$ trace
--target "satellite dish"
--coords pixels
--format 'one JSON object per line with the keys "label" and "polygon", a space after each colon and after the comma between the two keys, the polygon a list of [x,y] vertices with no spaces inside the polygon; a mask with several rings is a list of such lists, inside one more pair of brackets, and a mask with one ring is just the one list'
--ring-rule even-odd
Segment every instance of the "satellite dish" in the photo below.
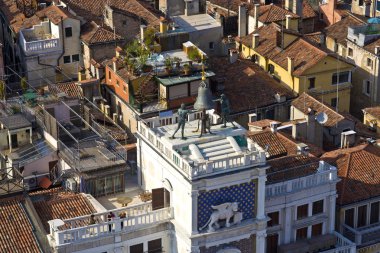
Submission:
{"label": "satellite dish", "polygon": [[317,115],[316,116],[316,121],[321,124],[325,124],[326,123],[328,119],[328,115],[324,112],[322,112]]}

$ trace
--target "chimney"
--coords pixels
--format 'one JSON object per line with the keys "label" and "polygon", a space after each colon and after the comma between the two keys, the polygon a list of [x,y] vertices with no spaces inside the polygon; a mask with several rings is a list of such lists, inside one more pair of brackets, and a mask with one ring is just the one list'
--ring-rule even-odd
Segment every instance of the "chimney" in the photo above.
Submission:
{"label": "chimney", "polygon": [[[145,38],[145,33],[147,28],[148,27],[144,25],[140,25],[140,38],[141,42],[144,42]],[[160,27],[161,29],[161,24]]]}
{"label": "chimney", "polygon": [[229,52],[229,62],[232,63],[236,62],[238,58],[238,51],[235,49],[230,49]]}
{"label": "chimney", "polygon": [[117,58],[115,57],[114,56],[112,60],[113,64],[113,71],[116,73],[118,69]]}
{"label": "chimney", "polygon": [[255,4],[254,9],[254,29],[255,31],[258,27],[258,22],[260,14],[260,4]]}
{"label": "chimney", "polygon": [[249,123],[256,122],[257,120],[257,114],[255,113],[251,113],[253,114],[249,114],[248,117]]}
{"label": "chimney", "polygon": [[320,39],[320,44],[321,46],[325,46],[326,40],[325,34],[322,33],[319,35]]}
{"label": "chimney", "polygon": [[280,123],[273,121],[274,122],[270,122],[270,128],[273,133],[276,133],[277,131],[277,129],[280,124]]}
{"label": "chimney", "polygon": [[285,0],[285,9],[287,10],[291,10],[290,4],[290,0]]}
{"label": "chimney", "polygon": [[380,54],[380,46],[376,46],[375,49],[375,55],[379,56]]}
{"label": "chimney", "polygon": [[293,18],[291,15],[286,15],[286,26],[285,24],[286,29],[291,30],[298,31],[298,19]]}
{"label": "chimney", "polygon": [[307,144],[303,143],[298,143],[297,146],[297,154],[299,155],[303,155],[307,156],[308,155],[310,150]]}
{"label": "chimney", "polygon": [[258,47],[259,45],[259,38],[260,38],[259,34],[253,34],[252,37],[252,48],[254,49]]}
{"label": "chimney", "polygon": [[301,23],[302,21],[303,13],[303,9],[302,0],[293,0],[293,3],[292,12],[296,14],[300,17],[301,17]]}
{"label": "chimney", "polygon": [[166,33],[168,29],[168,27],[167,20],[163,17],[161,17],[160,20],[160,33]]}
{"label": "chimney", "polygon": [[294,61],[291,57],[287,57],[288,69],[288,73],[291,75],[293,73],[294,69]]}
{"label": "chimney", "polygon": [[346,131],[341,133],[341,148],[345,148],[352,147],[355,143],[355,138],[356,132],[352,130],[348,131]]}
{"label": "chimney", "polygon": [[245,5],[246,4],[241,4],[239,7],[238,28],[238,35],[239,37],[243,37],[247,35],[247,9]]}

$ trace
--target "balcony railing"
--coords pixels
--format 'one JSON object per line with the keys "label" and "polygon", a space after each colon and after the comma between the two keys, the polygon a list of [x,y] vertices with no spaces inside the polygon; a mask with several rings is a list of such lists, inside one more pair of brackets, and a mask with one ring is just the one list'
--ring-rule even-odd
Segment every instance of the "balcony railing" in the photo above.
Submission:
{"label": "balcony railing", "polygon": [[356,251],[356,245],[352,242],[343,236],[341,234],[334,231],[333,234],[334,234],[336,238],[336,242],[335,247],[334,249],[330,249],[325,251],[321,251],[321,253],[355,253]]}
{"label": "balcony railing", "polygon": [[25,42],[25,51],[28,52],[41,51],[49,49],[58,48],[59,43],[59,39],[49,39],[47,40],[36,41],[30,42]]}
{"label": "balcony railing", "polygon": [[[57,229],[51,228],[50,230],[50,234],[55,241],[56,246],[68,243],[72,243],[88,239],[89,238],[96,238],[122,232],[126,233],[131,232],[151,226],[166,222],[173,218],[173,207],[168,207],[156,210],[152,210],[151,202],[148,202],[134,206],[121,208],[112,210],[106,212],[94,214],[96,223],[91,225],[89,223],[90,215],[64,220],[64,225],[63,225]],[[111,211],[115,214],[115,218],[108,222],[107,215]],[[119,218],[119,214],[123,212],[126,214],[126,218]]]}
{"label": "balcony railing", "polygon": [[321,161],[317,170],[314,174],[294,179],[290,180],[283,180],[279,183],[271,184],[266,185],[266,198],[268,199],[274,197],[285,195],[290,193],[317,186],[325,184],[334,182],[338,180],[337,171],[335,167]]}
{"label": "balcony railing", "polygon": [[254,165],[266,165],[266,159],[264,150],[259,150],[255,148],[249,149],[246,153],[228,156],[227,154],[225,158],[223,158],[216,160],[200,162],[191,162],[181,157],[181,155],[176,152],[170,147],[166,147],[164,143],[159,139],[162,138],[153,131],[143,122],[139,120],[138,125],[138,133],[148,143],[158,149],[161,154],[164,155],[173,166],[178,168],[181,173],[190,179],[193,179],[216,173]]}
{"label": "balcony railing", "polygon": [[357,228],[353,228],[347,225],[343,224],[343,235],[352,241],[356,243],[356,245],[360,246],[364,246],[380,242],[380,222],[378,223],[373,224],[363,227]]}

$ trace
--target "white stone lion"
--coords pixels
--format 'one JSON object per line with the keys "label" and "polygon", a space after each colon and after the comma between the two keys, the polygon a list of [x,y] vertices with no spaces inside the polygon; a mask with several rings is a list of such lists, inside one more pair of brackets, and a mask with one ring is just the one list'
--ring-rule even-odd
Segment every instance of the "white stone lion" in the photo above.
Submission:
{"label": "white stone lion", "polygon": [[214,224],[216,228],[219,228],[220,226],[218,222],[220,220],[225,219],[226,221],[226,227],[230,227],[230,220],[238,210],[238,202],[231,202],[233,203],[228,202],[228,203],[221,204],[216,206],[211,206],[214,210],[206,224],[202,227],[199,229],[202,230],[208,225],[208,232],[212,232],[215,231],[213,227]]}

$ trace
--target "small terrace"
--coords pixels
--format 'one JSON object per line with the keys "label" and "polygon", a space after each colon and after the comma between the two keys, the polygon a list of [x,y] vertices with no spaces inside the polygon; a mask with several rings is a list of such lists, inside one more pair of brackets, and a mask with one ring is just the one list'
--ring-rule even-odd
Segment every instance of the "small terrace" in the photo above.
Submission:
{"label": "small terrace", "polygon": [[353,27],[348,27],[348,33],[347,38],[351,41],[355,42],[358,46],[364,46],[376,39],[380,37],[380,24],[367,24],[365,25]]}
{"label": "small terrace", "polygon": [[343,235],[352,241],[356,243],[356,245],[361,246],[359,247],[366,246],[380,242],[380,236],[379,238],[380,230],[380,223],[376,223],[366,226],[365,226],[358,228],[353,228],[345,224],[343,224]]}

